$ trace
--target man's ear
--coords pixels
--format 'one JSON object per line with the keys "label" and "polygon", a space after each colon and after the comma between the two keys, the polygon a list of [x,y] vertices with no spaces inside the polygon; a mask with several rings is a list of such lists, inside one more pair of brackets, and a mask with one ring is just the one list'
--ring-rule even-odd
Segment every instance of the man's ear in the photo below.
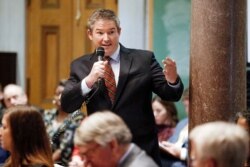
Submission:
{"label": "man's ear", "polygon": [[119,35],[121,34],[121,28],[117,28],[119,29],[117,30]]}
{"label": "man's ear", "polygon": [[211,158],[209,158],[205,160],[205,164],[207,164],[204,166],[209,167],[216,167],[218,165],[215,159]]}
{"label": "man's ear", "polygon": [[119,144],[116,139],[111,139],[113,140],[109,142],[110,148],[111,148],[113,152],[117,152],[119,148]]}
{"label": "man's ear", "polygon": [[87,34],[90,40],[94,39],[93,38],[93,35],[91,30],[89,28],[87,31]]}

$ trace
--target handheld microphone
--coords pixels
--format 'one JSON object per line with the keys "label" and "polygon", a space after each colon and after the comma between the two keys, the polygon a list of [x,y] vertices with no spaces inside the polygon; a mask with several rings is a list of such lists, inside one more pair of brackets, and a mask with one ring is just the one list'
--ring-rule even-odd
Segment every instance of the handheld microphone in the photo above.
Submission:
{"label": "handheld microphone", "polygon": [[[96,54],[98,58],[98,61],[102,61],[105,53],[105,51],[103,47],[98,47],[96,50]],[[98,84],[100,87],[102,80],[100,77],[98,80]]]}
{"label": "handheld microphone", "polygon": [[103,47],[98,47],[96,50],[96,54],[98,58],[98,61],[102,61],[105,53],[105,51]]}

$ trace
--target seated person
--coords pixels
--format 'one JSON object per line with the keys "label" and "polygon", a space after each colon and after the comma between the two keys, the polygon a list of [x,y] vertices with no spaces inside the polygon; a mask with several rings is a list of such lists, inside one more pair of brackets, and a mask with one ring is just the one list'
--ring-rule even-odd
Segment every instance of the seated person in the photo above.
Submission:
{"label": "seated person", "polygon": [[[9,84],[4,87],[2,95],[3,108],[0,115],[0,122],[1,122],[3,115],[6,109],[7,109],[13,106],[20,105],[25,105],[28,103],[28,99],[26,94],[23,90],[21,86],[14,84]],[[9,153],[0,147],[0,164],[4,163],[8,157],[9,155]]]}
{"label": "seated person", "polygon": [[159,96],[155,96],[152,101],[152,107],[154,114],[156,124],[158,132],[158,140],[161,141],[159,142],[168,140],[170,136],[172,136],[175,129],[177,122],[178,124],[177,111],[175,105],[173,102],[166,101],[161,99]]}
{"label": "seated person", "polygon": [[4,149],[9,151],[10,155],[6,162],[5,161],[4,167],[22,167],[26,166],[33,167],[53,167],[52,152],[51,153],[50,141],[47,134],[41,113],[37,111],[37,109],[33,107],[20,105],[18,106],[14,106],[7,109],[4,114],[2,121],[2,126],[0,130],[0,134],[1,144]]}
{"label": "seated person", "polygon": [[189,137],[190,141],[190,166],[195,167],[243,167],[244,163],[247,158],[249,149],[249,137],[247,132],[243,128],[232,123],[219,121],[215,122],[211,122],[196,126],[190,133]]}
{"label": "seated person", "polygon": [[[188,117],[187,117],[178,122],[178,123],[172,136],[166,141],[159,142],[159,145],[161,150],[160,155],[161,155],[161,159],[162,167],[187,167],[188,147]],[[188,115],[189,111],[189,88],[185,89],[182,98],[182,102],[184,105],[186,114]]]}
{"label": "seated person", "polygon": [[5,107],[8,108],[12,106],[21,105],[26,105],[28,103],[28,99],[26,94],[22,88],[21,86],[13,84],[8,84],[8,85],[4,87],[3,94]]}
{"label": "seated person", "polygon": [[[135,143],[131,143],[132,135],[129,129],[122,119],[117,115],[111,112],[107,111],[101,112],[96,112],[85,119],[80,126],[76,131],[74,141],[75,145],[78,147],[80,155],[84,162],[84,167],[94,166],[95,167],[157,167],[158,165],[147,155],[145,151],[141,150]],[[74,162],[70,162],[70,166],[74,167]]]}
{"label": "seated person", "polygon": [[83,118],[83,113],[80,111],[75,112],[71,114],[64,112],[61,107],[60,96],[62,92],[64,89],[66,80],[61,80],[57,86],[55,90],[55,94],[54,96],[53,103],[55,106],[54,108],[50,109],[44,111],[44,119],[47,132],[52,142],[53,160],[58,164],[65,166],[67,166],[68,163],[71,157],[72,152],[74,144],[73,143],[73,138],[75,130],[79,125],[81,121]]}
{"label": "seated person", "polygon": [[[235,121],[237,125],[239,125],[245,129],[247,132],[248,130],[248,134],[250,134],[250,111],[248,110],[246,111],[236,113]],[[248,157],[248,158],[246,162],[245,161],[245,166],[250,166],[250,151]]]}
{"label": "seated person", "polygon": [[[27,95],[21,86],[14,84],[9,84],[5,86],[3,90],[3,98],[4,106],[7,108],[18,105],[28,105],[28,99]],[[38,111],[42,113],[43,113],[43,109],[37,107]]]}
{"label": "seated person", "polygon": [[245,112],[240,112],[236,113],[235,121],[236,123],[237,124],[241,126],[246,129],[249,133],[250,135],[250,111],[243,111]]}

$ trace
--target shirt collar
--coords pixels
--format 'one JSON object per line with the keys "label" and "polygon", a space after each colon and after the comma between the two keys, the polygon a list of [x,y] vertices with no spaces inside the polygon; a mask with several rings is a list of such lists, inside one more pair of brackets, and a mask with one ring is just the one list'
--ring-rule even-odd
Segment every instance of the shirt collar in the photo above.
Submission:
{"label": "shirt collar", "polygon": [[120,53],[119,55],[120,51],[120,46],[119,44],[116,50],[110,57],[113,61],[118,62],[120,61]]}
{"label": "shirt collar", "polygon": [[128,157],[129,154],[132,150],[134,146],[133,144],[130,144],[128,149],[125,153],[121,158],[119,161],[119,164],[122,164],[124,160]]}

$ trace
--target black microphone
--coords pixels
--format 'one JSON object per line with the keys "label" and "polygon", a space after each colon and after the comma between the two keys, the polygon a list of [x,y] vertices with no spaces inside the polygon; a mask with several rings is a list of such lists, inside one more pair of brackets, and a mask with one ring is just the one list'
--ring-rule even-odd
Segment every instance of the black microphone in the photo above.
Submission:
{"label": "black microphone", "polygon": [[[105,51],[103,47],[98,47],[96,50],[96,54],[98,58],[98,61],[102,61],[105,53]],[[102,85],[101,84],[102,80],[100,77],[98,80],[98,86]]]}
{"label": "black microphone", "polygon": [[96,54],[98,58],[98,61],[102,61],[105,53],[105,51],[103,47],[98,47],[96,50]]}

